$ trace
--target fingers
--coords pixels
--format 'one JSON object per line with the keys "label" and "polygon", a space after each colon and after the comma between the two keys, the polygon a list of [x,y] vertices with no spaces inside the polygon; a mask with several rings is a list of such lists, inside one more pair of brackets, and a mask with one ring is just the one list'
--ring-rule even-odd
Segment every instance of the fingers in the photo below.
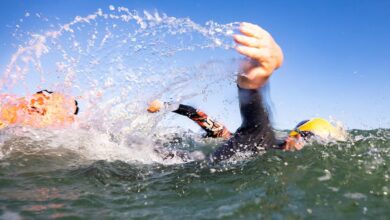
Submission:
{"label": "fingers", "polygon": [[263,38],[263,36],[268,34],[269,33],[260,27],[256,25],[244,22],[240,24],[240,32],[245,35],[251,37],[253,37],[259,39]]}
{"label": "fingers", "polygon": [[152,106],[150,107],[146,110],[150,113],[155,113],[159,111],[159,108],[156,108]]}
{"label": "fingers", "polygon": [[248,37],[243,35],[234,35],[233,37],[236,43],[246,46],[251,47],[260,47],[260,43],[258,39],[252,37]]}
{"label": "fingers", "polygon": [[239,53],[253,59],[261,59],[263,55],[263,52],[259,48],[244,46],[237,46],[236,49]]}
{"label": "fingers", "polygon": [[264,29],[263,29],[259,26],[255,24],[247,22],[242,22],[241,21],[240,26],[247,27],[255,29],[257,29],[265,31]]}
{"label": "fingers", "polygon": [[245,88],[259,88],[264,85],[264,84],[268,78],[273,72],[276,69],[280,66],[283,60],[283,54],[280,48],[269,33],[258,26],[253,24],[247,23],[241,23],[240,28],[241,34],[235,35],[233,36],[235,41],[238,45],[236,47],[237,52],[245,56],[251,60],[256,61],[256,65],[254,65],[244,70],[245,74],[245,77],[241,76],[238,76],[238,83],[240,87]]}
{"label": "fingers", "polygon": [[241,22],[240,30],[243,35],[234,35],[233,37],[236,43],[240,44],[237,48],[238,52],[251,58],[255,58],[259,56],[260,51],[255,48],[260,49],[267,45],[270,42],[266,40],[269,39],[269,33],[264,30],[260,27],[256,25],[244,22],[242,24]]}

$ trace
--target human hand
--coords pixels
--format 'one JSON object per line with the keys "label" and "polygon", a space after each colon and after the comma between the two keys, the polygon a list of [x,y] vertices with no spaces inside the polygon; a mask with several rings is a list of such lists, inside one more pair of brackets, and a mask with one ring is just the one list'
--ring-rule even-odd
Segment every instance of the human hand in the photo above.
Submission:
{"label": "human hand", "polygon": [[282,150],[287,151],[297,151],[303,149],[303,148],[305,144],[304,139],[299,135],[295,137],[289,137],[286,139],[286,143],[284,149]]}
{"label": "human hand", "polygon": [[244,63],[242,67],[243,73],[238,75],[237,83],[241,88],[250,89],[257,89],[263,86],[271,75],[273,71],[280,67],[283,61],[283,52],[279,46],[268,32],[256,25],[244,22],[240,26],[240,32],[243,33],[232,36],[237,44],[236,50],[241,54],[249,58],[250,60]]}
{"label": "human hand", "polygon": [[150,101],[149,106],[147,110],[148,112],[153,113],[160,111],[160,110],[164,105],[165,104],[161,101],[159,100],[155,100],[151,102]]}

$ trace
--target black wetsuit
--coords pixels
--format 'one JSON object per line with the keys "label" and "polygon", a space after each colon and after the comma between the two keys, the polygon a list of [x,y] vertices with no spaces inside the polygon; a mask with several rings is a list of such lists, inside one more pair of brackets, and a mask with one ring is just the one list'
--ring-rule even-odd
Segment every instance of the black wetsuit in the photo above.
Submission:
{"label": "black wetsuit", "polygon": [[[268,114],[264,107],[262,96],[259,90],[251,90],[238,88],[240,109],[242,120],[242,124],[234,134],[231,134],[224,125],[212,119],[202,111],[187,105],[180,104],[177,109],[172,112],[186,116],[195,122],[206,131],[206,137],[218,137],[229,138],[226,142],[219,147],[209,158],[212,162],[218,162],[229,158],[238,152],[250,152],[257,153],[272,148],[283,149],[284,142],[277,144],[274,136],[274,132],[272,131]],[[181,155],[186,155],[186,152],[176,156],[182,157]],[[169,156],[173,157],[172,152]],[[186,159],[191,157],[187,156]]]}
{"label": "black wetsuit", "polygon": [[249,152],[257,153],[274,147],[276,142],[273,130],[271,128],[269,116],[264,107],[262,96],[259,90],[251,90],[238,88],[240,111],[242,119],[242,123],[232,137],[223,144],[209,157],[212,162],[217,162],[228,159],[238,152]]}

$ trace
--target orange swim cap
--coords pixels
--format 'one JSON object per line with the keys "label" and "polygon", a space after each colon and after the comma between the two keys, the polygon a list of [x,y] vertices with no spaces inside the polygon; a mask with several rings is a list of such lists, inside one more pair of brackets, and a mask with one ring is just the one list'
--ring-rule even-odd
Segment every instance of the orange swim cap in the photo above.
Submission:
{"label": "orange swim cap", "polygon": [[29,98],[20,98],[16,103],[12,103],[2,106],[1,112],[0,127],[4,127],[10,124],[20,124],[35,127],[61,127],[74,122],[75,116],[78,112],[78,105],[76,100],[72,97],[60,93],[43,90],[36,93]]}
{"label": "orange swim cap", "polygon": [[20,113],[24,111],[25,111],[27,104],[26,100],[23,98],[16,98],[8,95],[4,95],[0,97],[1,110],[0,111],[0,128],[6,127],[7,126],[11,124],[15,124],[19,122],[20,121],[18,115],[22,114]]}

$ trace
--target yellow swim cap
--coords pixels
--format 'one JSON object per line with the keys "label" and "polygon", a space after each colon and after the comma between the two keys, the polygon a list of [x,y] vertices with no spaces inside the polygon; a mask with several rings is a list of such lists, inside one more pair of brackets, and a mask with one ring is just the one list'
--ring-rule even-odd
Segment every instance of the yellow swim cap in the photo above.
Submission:
{"label": "yellow swim cap", "polygon": [[289,137],[293,137],[299,134],[308,134],[308,133],[312,135],[318,136],[325,139],[330,138],[341,139],[345,139],[340,137],[344,134],[342,134],[342,130],[337,128],[330,123],[326,120],[321,118],[314,118],[312,119],[303,121],[297,124],[297,126],[290,132]]}

